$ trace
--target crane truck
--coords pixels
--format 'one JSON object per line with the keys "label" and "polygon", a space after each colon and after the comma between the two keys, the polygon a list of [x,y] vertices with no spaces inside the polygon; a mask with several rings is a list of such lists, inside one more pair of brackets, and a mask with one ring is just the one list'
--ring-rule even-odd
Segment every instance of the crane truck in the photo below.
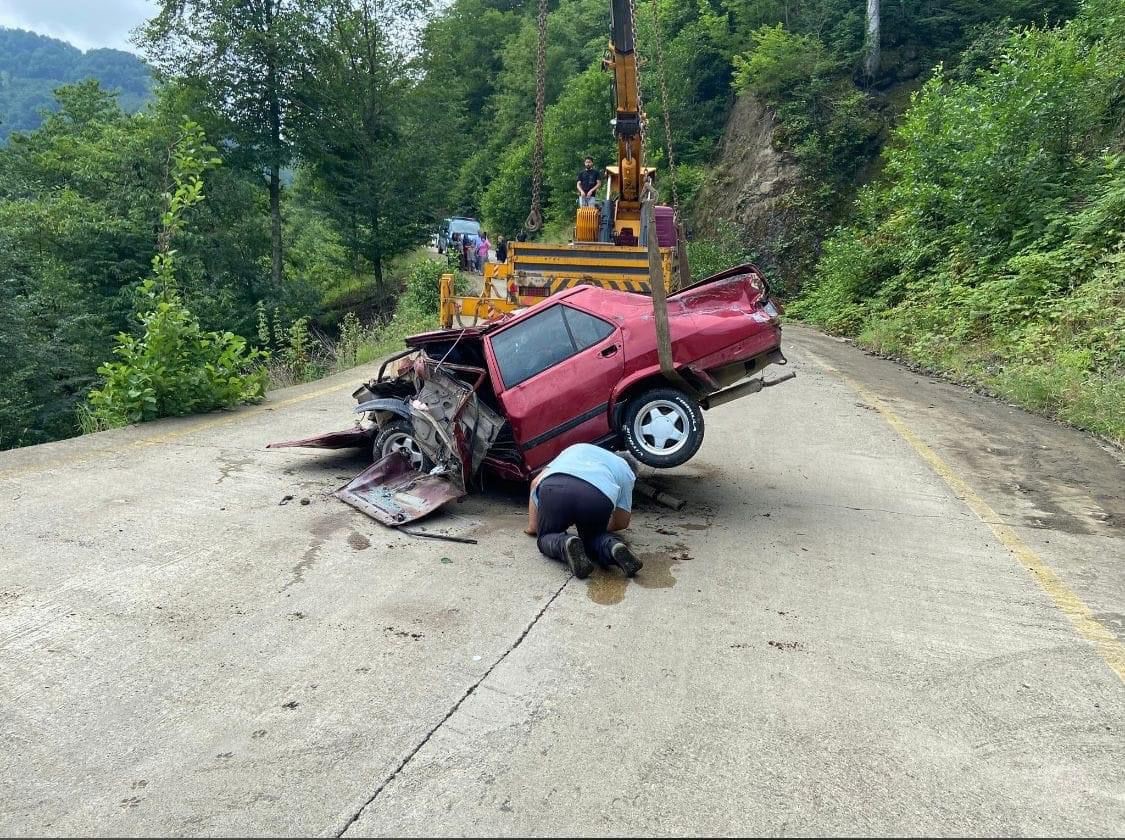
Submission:
{"label": "crane truck", "polygon": [[661,273],[655,280],[667,288],[674,288],[681,258],[679,237],[673,207],[656,206],[652,231],[643,219],[643,194],[647,181],[655,176],[655,168],[645,165],[643,129],[645,118],[640,99],[632,3],[628,0],[611,0],[611,36],[602,66],[611,73],[615,111],[611,124],[617,147],[617,163],[608,167],[604,195],[593,207],[578,207],[573,239],[570,243],[512,242],[507,262],[486,264],[481,296],[456,296],[452,276],[443,277],[441,291],[441,318],[443,326],[488,320],[521,307],[532,305],[567,288],[586,285],[651,295],[653,279],[648,245],[651,235],[658,239]]}

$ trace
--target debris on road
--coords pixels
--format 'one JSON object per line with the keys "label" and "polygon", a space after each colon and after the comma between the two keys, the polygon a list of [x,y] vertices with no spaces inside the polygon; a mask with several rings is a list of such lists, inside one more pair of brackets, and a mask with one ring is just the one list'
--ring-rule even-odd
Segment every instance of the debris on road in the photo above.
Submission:
{"label": "debris on road", "polygon": [[478,540],[470,538],[454,536],[432,532],[420,531],[404,528],[398,528],[401,532],[415,537],[446,541],[465,544],[475,545],[479,544]]}
{"label": "debris on road", "polygon": [[799,642],[795,641],[789,642],[781,642],[773,640],[769,640],[766,644],[778,650],[803,650],[803,645]]}
{"label": "debris on road", "polygon": [[675,511],[680,511],[687,505],[686,501],[660,490],[645,482],[638,479],[635,484],[634,489],[637,495]]}

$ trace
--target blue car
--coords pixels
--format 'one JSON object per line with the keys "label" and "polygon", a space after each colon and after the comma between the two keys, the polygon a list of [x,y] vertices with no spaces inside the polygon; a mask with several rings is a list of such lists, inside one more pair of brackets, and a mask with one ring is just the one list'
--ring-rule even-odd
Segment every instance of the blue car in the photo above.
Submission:
{"label": "blue car", "polygon": [[476,219],[465,217],[453,217],[444,221],[442,226],[438,233],[437,249],[440,254],[445,252],[449,247],[454,235],[457,234],[459,239],[466,234],[471,234],[479,237],[481,230],[481,225]]}

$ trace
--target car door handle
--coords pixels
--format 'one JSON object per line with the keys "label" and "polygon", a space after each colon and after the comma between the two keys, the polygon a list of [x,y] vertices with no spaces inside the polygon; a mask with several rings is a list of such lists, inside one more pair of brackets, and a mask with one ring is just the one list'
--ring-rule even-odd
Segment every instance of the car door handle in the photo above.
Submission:
{"label": "car door handle", "polygon": [[616,345],[610,345],[610,346],[602,350],[599,355],[606,358],[611,357],[617,354],[620,348]]}

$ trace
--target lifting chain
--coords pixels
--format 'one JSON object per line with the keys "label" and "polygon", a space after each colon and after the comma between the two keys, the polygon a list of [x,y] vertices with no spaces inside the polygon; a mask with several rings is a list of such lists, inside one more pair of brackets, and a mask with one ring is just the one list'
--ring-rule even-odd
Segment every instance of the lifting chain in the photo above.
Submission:
{"label": "lifting chain", "polygon": [[659,0],[650,0],[653,18],[655,55],[657,66],[661,97],[661,103],[669,173],[671,184],[673,207],[677,214],[679,207],[675,160],[673,148],[672,132],[667,82],[663,56]]}
{"label": "lifting chain", "polygon": [[647,120],[644,110],[641,83],[641,62],[638,45],[636,23],[637,18],[636,9],[636,0],[629,0],[630,6],[630,17],[631,31],[636,69],[635,83],[637,102],[637,108],[642,150],[645,141],[647,130]]}
{"label": "lifting chain", "polygon": [[534,144],[532,164],[532,193],[531,210],[523,227],[529,233],[534,233],[542,227],[541,191],[544,165],[544,132],[547,28],[548,0],[538,0],[538,36],[536,82],[536,98]]}

